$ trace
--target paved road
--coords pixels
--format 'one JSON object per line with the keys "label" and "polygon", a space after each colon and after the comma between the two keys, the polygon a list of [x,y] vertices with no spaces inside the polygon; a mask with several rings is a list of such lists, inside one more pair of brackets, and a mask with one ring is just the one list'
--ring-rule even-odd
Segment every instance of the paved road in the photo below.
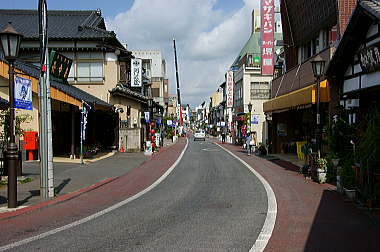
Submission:
{"label": "paved road", "polygon": [[151,191],[139,198],[105,215],[75,227],[13,249],[17,251],[164,251],[247,251],[251,248],[259,234],[264,223],[267,207],[267,199],[265,189],[256,177],[243,165],[211,142],[194,142],[190,139],[188,149],[179,164],[166,179]]}

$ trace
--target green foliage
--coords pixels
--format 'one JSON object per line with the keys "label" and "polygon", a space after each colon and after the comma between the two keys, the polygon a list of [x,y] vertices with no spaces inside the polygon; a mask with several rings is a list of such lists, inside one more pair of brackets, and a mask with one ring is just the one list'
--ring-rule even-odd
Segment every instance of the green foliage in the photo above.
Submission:
{"label": "green foliage", "polygon": [[316,161],[317,168],[318,168],[322,170],[326,171],[327,167],[327,160],[324,158],[317,158]]}
{"label": "green foliage", "polygon": [[[0,132],[0,137],[3,139],[8,139],[9,135],[9,126],[10,122],[9,119],[10,113],[9,109],[0,112],[0,127],[2,126],[3,128],[3,132]],[[16,116],[15,135],[23,135],[24,131],[25,130],[21,128],[21,124],[24,123],[30,122],[33,118],[31,115],[27,114],[21,114]]]}
{"label": "green foliage", "polygon": [[369,112],[366,118],[361,125],[361,132],[362,132],[359,145],[358,146],[358,153],[360,158],[361,164],[362,162],[364,168],[369,165],[379,163],[380,153],[380,112],[379,107],[375,105],[370,107]]}
{"label": "green foliage", "polygon": [[329,151],[331,158],[343,158],[347,156],[353,156],[352,147],[350,141],[357,138],[356,134],[356,130],[354,126],[348,124],[341,116],[335,119],[337,120],[332,120],[325,128],[324,130],[327,134],[327,143]]}
{"label": "green foliage", "polygon": [[355,173],[352,167],[353,164],[353,160],[352,159],[348,159],[344,161],[340,175],[341,182],[343,187],[347,189],[355,189]]}

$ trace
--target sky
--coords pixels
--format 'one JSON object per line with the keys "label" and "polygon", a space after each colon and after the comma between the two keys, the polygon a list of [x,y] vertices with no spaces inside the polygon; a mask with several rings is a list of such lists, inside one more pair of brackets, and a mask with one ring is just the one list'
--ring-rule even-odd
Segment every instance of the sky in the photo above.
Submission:
{"label": "sky", "polygon": [[[249,38],[251,29],[251,11],[260,6],[260,0],[80,0],[47,0],[48,9],[82,10],[101,9],[102,14],[106,21],[107,29],[115,31],[119,40],[124,44],[128,44],[128,50],[161,50],[167,66],[166,76],[169,80],[169,90],[170,94],[176,94],[176,85],[173,45],[172,39],[176,39],[181,97],[182,104],[189,104],[193,107],[199,105],[204,101],[209,102],[209,98],[224,80],[224,75],[231,65]],[[12,0],[2,1],[1,8],[6,9],[36,9],[38,0]]]}

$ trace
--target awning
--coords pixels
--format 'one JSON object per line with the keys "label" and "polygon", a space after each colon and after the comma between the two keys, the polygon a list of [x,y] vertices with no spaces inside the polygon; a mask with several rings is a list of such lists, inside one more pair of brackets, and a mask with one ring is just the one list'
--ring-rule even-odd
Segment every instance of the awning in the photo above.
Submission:
{"label": "awning", "polygon": [[[292,109],[296,108],[300,106],[311,104],[315,104],[317,100],[317,88],[316,84],[314,84],[278,97],[272,99],[266,102],[264,102],[263,107],[264,112],[270,112],[287,109]],[[328,80],[323,80],[325,81],[320,82],[320,92],[321,90],[320,101],[323,102],[330,102],[330,94]]]}

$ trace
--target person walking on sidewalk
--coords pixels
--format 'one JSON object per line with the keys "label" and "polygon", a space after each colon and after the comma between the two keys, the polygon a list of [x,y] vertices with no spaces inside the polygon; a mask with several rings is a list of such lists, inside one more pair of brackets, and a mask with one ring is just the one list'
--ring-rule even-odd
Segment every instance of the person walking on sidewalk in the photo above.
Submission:
{"label": "person walking on sidewalk", "polygon": [[250,133],[248,132],[245,140],[247,151],[249,157],[251,155],[251,151],[252,145],[251,146],[252,138],[252,137]]}

